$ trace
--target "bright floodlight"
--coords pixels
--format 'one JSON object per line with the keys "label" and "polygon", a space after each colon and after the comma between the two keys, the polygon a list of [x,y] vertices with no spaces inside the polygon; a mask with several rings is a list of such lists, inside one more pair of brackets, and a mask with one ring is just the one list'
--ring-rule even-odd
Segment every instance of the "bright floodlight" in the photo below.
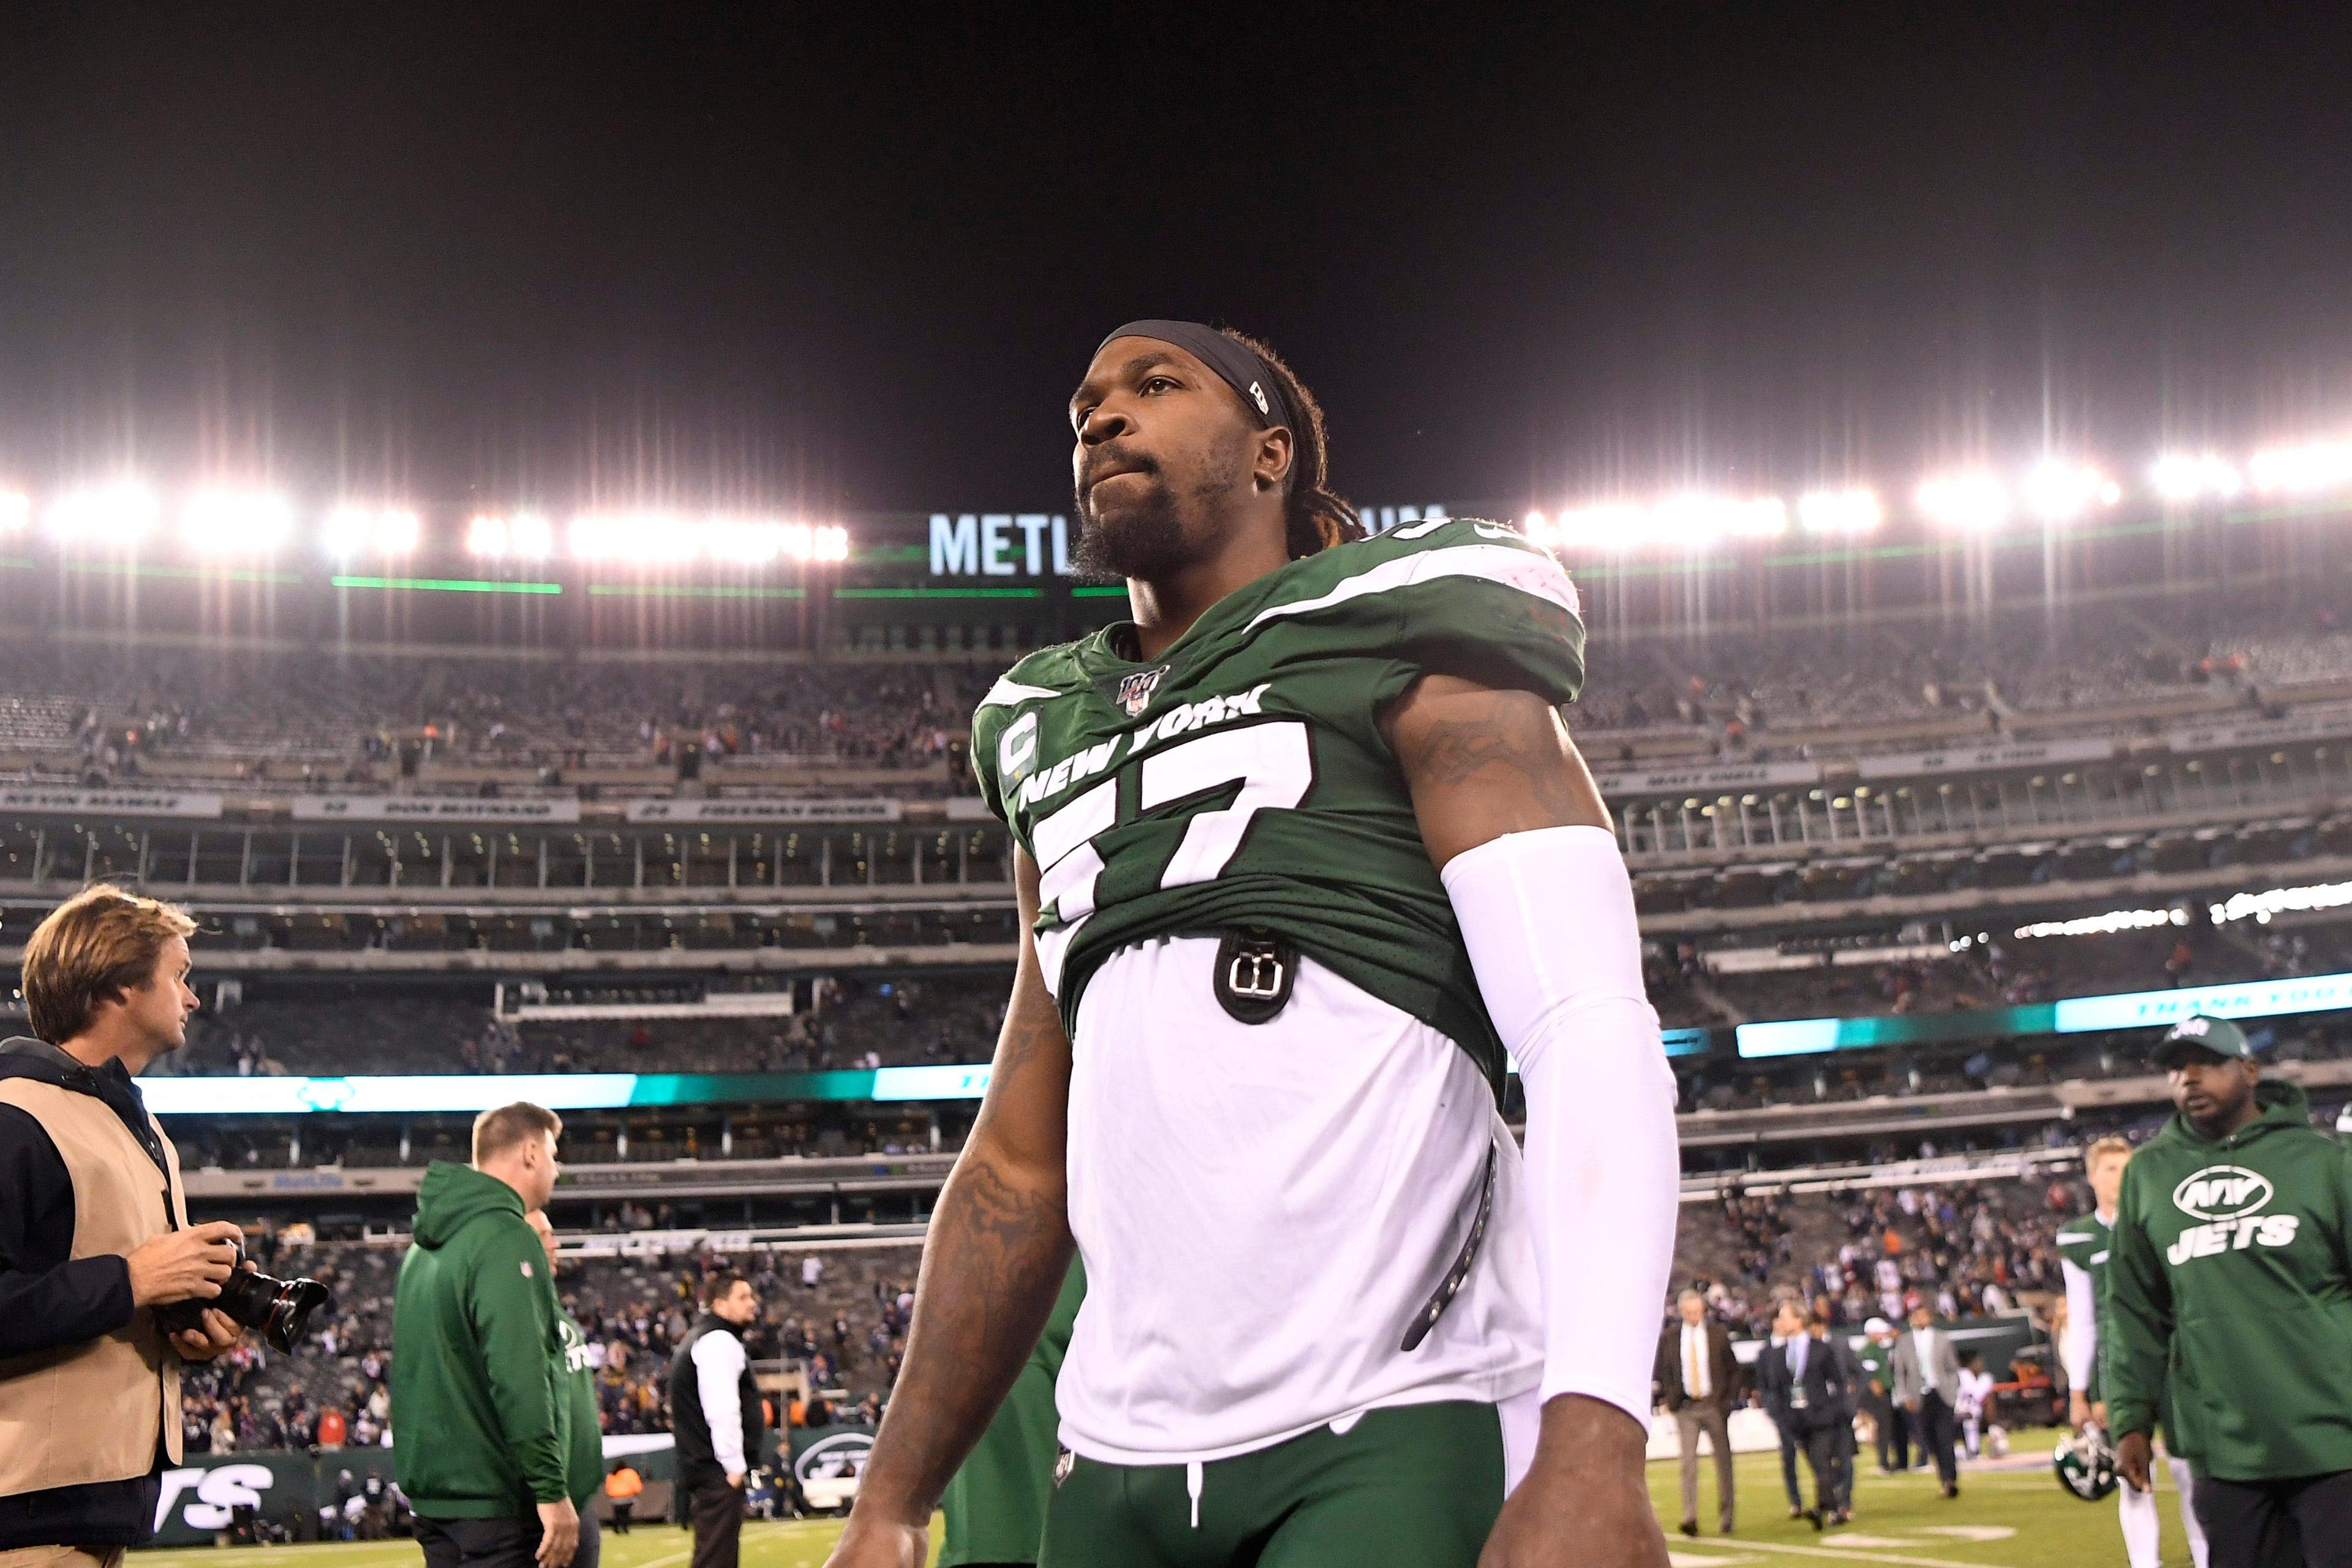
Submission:
{"label": "bright floodlight", "polygon": [[122,479],[69,490],[51,501],[45,515],[45,530],[60,545],[128,546],[135,544],[156,526],[162,507],[153,490],[140,479]]}
{"label": "bright floodlight", "polygon": [[294,527],[294,509],[288,498],[273,492],[208,486],[189,493],[179,511],[182,539],[193,549],[202,553],[264,553],[283,545]]}
{"label": "bright floodlight", "polygon": [[345,503],[330,511],[321,527],[321,544],[330,556],[348,560],[363,554],[397,555],[415,550],[421,534],[420,518],[413,510],[394,505],[379,507]]}
{"label": "bright floodlight", "polygon": [[1651,535],[1664,545],[1703,549],[1723,539],[1780,537],[1788,531],[1786,506],[1779,498],[1740,499],[1689,491],[1662,499],[1651,510]]}
{"label": "bright floodlight", "polygon": [[22,492],[0,489],[0,534],[11,533],[22,531],[29,522],[31,509],[30,498]]}
{"label": "bright floodlight", "polygon": [[2268,449],[2255,454],[2249,464],[2252,481],[2257,490],[2269,493],[2313,494],[2352,487],[2352,443],[2331,442]]}
{"label": "bright floodlight", "polygon": [[1649,509],[1632,502],[1601,502],[1563,508],[1547,528],[1545,541],[1549,546],[1601,550],[1624,550],[1642,544],[1650,535]]}
{"label": "bright floodlight", "polygon": [[2151,467],[2149,479],[2160,500],[2171,505],[2189,505],[2207,499],[2226,500],[2237,495],[2243,487],[2242,476],[2235,464],[2212,453],[2172,453],[2160,456]]}
{"label": "bright floodlight", "polygon": [[553,550],[553,528],[541,514],[523,512],[509,517],[493,514],[476,515],[469,523],[467,545],[469,554],[490,559],[541,560],[547,557]]}
{"label": "bright floodlight", "polygon": [[1976,471],[1931,478],[1919,486],[1916,499],[1921,512],[1937,526],[1957,531],[1988,531],[1999,528],[2010,516],[2011,503],[2006,488],[1992,474]]}
{"label": "bright floodlight", "polygon": [[1866,488],[1811,490],[1800,498],[1797,510],[1801,528],[1811,535],[1857,535],[1874,531],[1883,521],[1883,508],[1874,491]]}
{"label": "bright floodlight", "polygon": [[2113,507],[2121,498],[2121,487],[2092,465],[2052,457],[2038,464],[2026,477],[2022,489],[2028,510],[2048,524],[2074,521],[2095,508]]}
{"label": "bright floodlight", "polygon": [[763,518],[724,515],[699,516],[654,511],[584,514],[571,521],[567,534],[568,552],[576,560],[655,563],[704,561],[740,565],[763,565],[785,559],[798,563],[843,561],[848,555],[846,529]]}

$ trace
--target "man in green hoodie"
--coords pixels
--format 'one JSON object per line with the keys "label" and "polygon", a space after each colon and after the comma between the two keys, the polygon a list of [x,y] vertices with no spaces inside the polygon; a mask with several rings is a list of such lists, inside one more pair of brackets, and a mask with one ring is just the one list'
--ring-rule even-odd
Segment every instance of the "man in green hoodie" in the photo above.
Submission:
{"label": "man in green hoodie", "polygon": [[[558,1323],[562,1346],[558,1373],[565,1392],[565,1447],[568,1491],[579,1519],[579,1538],[571,1568],[601,1568],[601,1535],[592,1502],[605,1480],[600,1411],[585,1334],[561,1303],[559,1295]],[[542,1244],[551,1280],[558,1277],[559,1243],[545,1208],[532,1208],[526,1216]]]}
{"label": "man in green hoodie", "polygon": [[577,1546],[580,1524],[567,1472],[568,1407],[560,1310],[547,1258],[525,1213],[544,1206],[554,1188],[560,1119],[542,1107],[520,1102],[482,1113],[474,1125],[472,1167],[436,1162],[422,1179],[413,1244],[402,1266],[395,1292],[392,1411],[398,1483],[410,1500],[427,1568],[568,1568]]}
{"label": "man in green hoodie", "polygon": [[2168,1429],[2196,1470],[2195,1509],[2210,1540],[2211,1568],[2352,1568],[2352,1157],[2311,1126],[2305,1093],[2291,1082],[2263,1082],[2249,1042],[2235,1024],[2199,1015],[2174,1026],[2151,1055],[2168,1073],[2177,1115],[2132,1158],[2125,1173],[2112,1239],[2108,1304],[2116,1337],[2101,1371],[2126,1483],[2145,1491],[2150,1484],[2151,1435],[2169,1381]]}

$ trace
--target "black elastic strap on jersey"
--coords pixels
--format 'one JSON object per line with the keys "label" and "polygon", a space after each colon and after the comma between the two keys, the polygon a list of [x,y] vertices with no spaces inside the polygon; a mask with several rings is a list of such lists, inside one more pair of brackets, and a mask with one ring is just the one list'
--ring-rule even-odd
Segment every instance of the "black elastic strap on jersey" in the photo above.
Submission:
{"label": "black elastic strap on jersey", "polygon": [[1224,333],[1202,323],[1162,319],[1145,319],[1128,322],[1109,333],[1096,350],[1120,337],[1139,337],[1167,342],[1186,350],[1225,381],[1263,426],[1297,429],[1279,384],[1263,360],[1254,351]]}
{"label": "black elastic strap on jersey", "polygon": [[1408,1327],[1400,1345],[1401,1352],[1411,1352],[1423,1342],[1463,1287],[1480,1250],[1491,1218],[1497,1173],[1498,1152],[1490,1141],[1476,1206],[1470,1229],[1443,1279]]}

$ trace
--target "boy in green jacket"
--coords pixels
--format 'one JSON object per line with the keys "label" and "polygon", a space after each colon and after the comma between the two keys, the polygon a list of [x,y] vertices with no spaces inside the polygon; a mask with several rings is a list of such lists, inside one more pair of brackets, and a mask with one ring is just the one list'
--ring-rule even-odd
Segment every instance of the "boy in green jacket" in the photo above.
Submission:
{"label": "boy in green jacket", "polygon": [[2177,1115],[2129,1161],[2119,1194],[2108,1285],[2114,1339],[2102,1370],[2126,1483],[2148,1489],[2152,1429],[2170,1378],[2169,1426],[2196,1469],[2195,1508],[2210,1539],[2211,1568],[2352,1567],[2352,1162],[2334,1141],[2311,1129],[2305,1095],[2294,1083],[2263,1082],[2245,1035],[2229,1021],[2200,1016],[2177,1024],[2151,1055],[2168,1073]]}
{"label": "boy in green jacket", "polygon": [[525,1212],[544,1206],[554,1187],[560,1118],[540,1106],[519,1103],[486,1112],[474,1123],[472,1168],[436,1162],[421,1182],[414,1237],[395,1287],[391,1394],[397,1479],[415,1515],[418,1542],[431,1568],[569,1568],[580,1530],[567,1475],[568,1394],[559,1375],[563,1349],[551,1268]]}

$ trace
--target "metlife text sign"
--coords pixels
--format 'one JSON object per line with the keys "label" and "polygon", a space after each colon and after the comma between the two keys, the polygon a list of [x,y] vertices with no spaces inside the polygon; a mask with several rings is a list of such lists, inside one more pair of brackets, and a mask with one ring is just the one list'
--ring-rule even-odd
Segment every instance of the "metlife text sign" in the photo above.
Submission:
{"label": "metlife text sign", "polygon": [[[929,515],[929,564],[931,576],[1037,577],[1074,575],[1071,562],[1072,530],[1065,514],[1032,513],[941,513]],[[1360,512],[1368,532],[1378,534],[1398,525],[1454,515],[1441,503],[1425,506],[1367,506]]]}
{"label": "metlife text sign", "polygon": [[932,576],[1070,576],[1069,531],[1065,515],[1038,513],[934,514],[929,517],[929,566]]}

